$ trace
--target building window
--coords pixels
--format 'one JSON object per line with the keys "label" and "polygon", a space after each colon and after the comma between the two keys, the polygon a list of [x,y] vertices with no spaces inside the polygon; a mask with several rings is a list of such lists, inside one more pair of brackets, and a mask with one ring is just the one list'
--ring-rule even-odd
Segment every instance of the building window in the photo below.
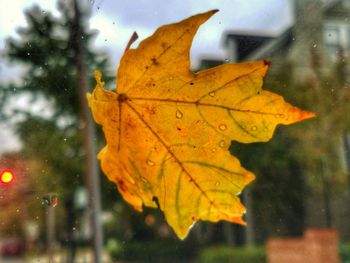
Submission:
{"label": "building window", "polygon": [[340,30],[338,27],[334,26],[326,26],[325,30],[324,31],[324,39],[326,48],[331,59],[333,60],[337,58],[339,50],[340,50]]}
{"label": "building window", "polygon": [[332,26],[327,26],[325,31],[324,32],[324,37],[326,45],[335,45],[339,46],[340,38],[340,31],[338,27]]}

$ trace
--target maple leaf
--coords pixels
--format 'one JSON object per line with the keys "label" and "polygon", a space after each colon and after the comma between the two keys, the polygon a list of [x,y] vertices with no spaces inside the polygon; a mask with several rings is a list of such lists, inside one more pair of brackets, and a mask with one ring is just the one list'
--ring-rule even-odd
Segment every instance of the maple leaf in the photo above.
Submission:
{"label": "maple leaf", "polygon": [[190,63],[189,52],[192,40],[199,26],[217,11],[213,10],[205,13],[196,15],[177,23],[162,26],[150,37],[142,41],[136,49],[127,49],[122,57],[117,75],[117,92],[104,90],[100,72],[96,72],[97,85],[92,94],[88,94],[88,99],[95,121],[102,126],[106,140],[106,145],[98,155],[103,170],[107,177],[116,184],[124,199],[138,211],[142,211],[143,206],[158,207],[164,212],[166,220],[180,238],[186,237],[191,226],[198,220],[207,220],[215,222],[222,220],[244,224],[242,217],[246,209],[241,203],[238,196],[246,185],[254,179],[254,175],[242,167],[237,159],[229,153],[228,148],[232,140],[246,143],[270,140],[277,124],[289,124],[313,117],[313,113],[303,111],[286,103],[282,97],[262,89],[263,79],[270,64],[263,61],[235,64],[226,64],[207,70],[194,73],[190,71]]}

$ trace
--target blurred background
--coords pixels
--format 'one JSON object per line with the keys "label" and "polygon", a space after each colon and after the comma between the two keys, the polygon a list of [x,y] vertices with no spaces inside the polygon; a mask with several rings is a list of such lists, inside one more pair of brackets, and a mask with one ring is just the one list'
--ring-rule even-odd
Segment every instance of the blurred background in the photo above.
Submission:
{"label": "blurred background", "polygon": [[[79,0],[35,1],[0,1],[0,242],[0,262],[253,262],[304,262],[302,257],[291,259],[290,253],[297,255],[300,251],[311,258],[310,241],[329,252],[331,260],[325,255],[311,262],[350,262],[350,110],[350,69],[349,65],[350,45],[350,0],[260,0],[146,1]],[[215,224],[200,221],[183,242],[177,239],[159,211],[150,208],[139,214],[123,201],[115,187],[99,170],[95,155],[105,144],[100,127],[95,127],[85,103],[85,94],[94,88],[93,72],[96,68],[103,72],[107,88],[115,90],[115,73],[121,56],[133,32],[137,31],[140,37],[134,46],[161,25],[178,21],[191,15],[216,8],[221,10],[199,30],[191,49],[192,70],[196,71],[222,64],[267,59],[271,60],[272,64],[264,85],[268,89],[284,96],[287,101],[304,109],[317,112],[318,118],[287,127],[279,127],[273,139],[267,143],[241,144],[233,142],[229,150],[240,159],[244,167],[256,173],[256,179],[240,196],[248,210],[245,218],[249,224],[245,227],[222,222]],[[280,251],[284,260],[278,261],[275,251]]]}

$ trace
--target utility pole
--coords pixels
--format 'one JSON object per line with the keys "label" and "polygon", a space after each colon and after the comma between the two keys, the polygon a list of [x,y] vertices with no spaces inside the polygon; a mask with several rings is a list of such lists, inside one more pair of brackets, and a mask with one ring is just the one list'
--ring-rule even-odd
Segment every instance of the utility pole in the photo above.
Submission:
{"label": "utility pole", "polygon": [[75,61],[77,72],[77,81],[81,110],[83,137],[83,141],[85,152],[85,173],[89,199],[89,209],[91,224],[93,242],[94,252],[94,263],[101,263],[103,241],[103,237],[101,219],[101,208],[100,185],[98,170],[98,165],[96,157],[96,135],[90,111],[88,107],[86,96],[88,91],[87,86],[87,75],[84,63],[85,60],[84,49],[82,41],[83,36],[82,23],[80,8],[78,4],[78,0],[72,0],[74,7],[73,9],[72,40],[75,52]]}

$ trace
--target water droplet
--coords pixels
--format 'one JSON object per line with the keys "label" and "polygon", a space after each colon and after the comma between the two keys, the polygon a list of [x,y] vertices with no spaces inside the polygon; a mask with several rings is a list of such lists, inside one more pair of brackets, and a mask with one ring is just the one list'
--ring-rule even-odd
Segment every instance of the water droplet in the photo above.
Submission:
{"label": "water droplet", "polygon": [[154,166],[155,164],[156,163],[148,159],[146,162],[149,166]]}
{"label": "water droplet", "polygon": [[212,148],[212,150],[211,150],[213,153],[216,152],[216,148]]}
{"label": "water droplet", "polygon": [[215,96],[215,92],[209,92],[209,96],[214,97]]}
{"label": "water droplet", "polygon": [[256,131],[257,129],[257,127],[256,126],[252,126],[251,129],[252,131]]}
{"label": "water droplet", "polygon": [[313,48],[316,48],[317,46],[317,44],[315,44],[314,43]]}
{"label": "water droplet", "polygon": [[218,182],[217,180],[215,183],[215,186],[219,186],[220,184],[219,180]]}
{"label": "water droplet", "polygon": [[220,130],[223,131],[227,129],[227,128],[226,124],[220,124],[219,127]]}
{"label": "water droplet", "polygon": [[128,176],[128,180],[131,184],[135,185],[136,183],[134,179],[130,176],[129,178]]}
{"label": "water droplet", "polygon": [[16,212],[19,213],[20,211],[20,209],[16,209]]}
{"label": "water droplet", "polygon": [[183,113],[181,111],[177,110],[176,113],[176,118],[181,119],[183,117]]}
{"label": "water droplet", "polygon": [[67,140],[67,138],[62,139],[66,142]]}
{"label": "water droplet", "polygon": [[27,55],[30,56],[30,52],[28,52]]}
{"label": "water droplet", "polygon": [[223,140],[222,139],[219,143],[220,148],[221,147],[225,147],[226,146],[226,142]]}
{"label": "water droplet", "polygon": [[268,130],[268,127],[264,127],[263,130],[265,132],[269,131]]}

